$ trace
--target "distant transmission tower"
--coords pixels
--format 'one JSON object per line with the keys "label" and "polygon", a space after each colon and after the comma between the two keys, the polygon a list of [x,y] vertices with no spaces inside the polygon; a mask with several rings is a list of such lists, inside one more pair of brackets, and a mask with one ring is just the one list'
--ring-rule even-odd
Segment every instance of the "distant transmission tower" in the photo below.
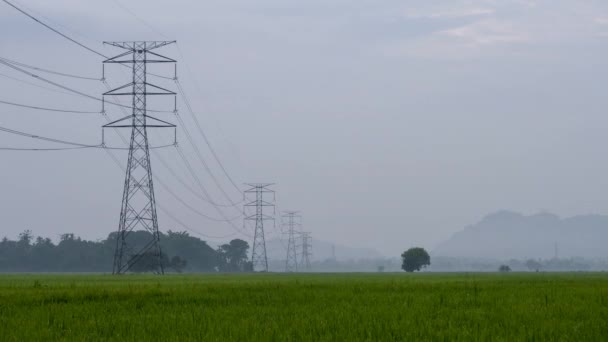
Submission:
{"label": "distant transmission tower", "polygon": [[[265,240],[264,229],[264,222],[272,220],[274,225],[275,204],[274,206],[275,196],[275,191],[268,188],[274,184],[268,183],[263,183],[251,184],[245,184],[251,188],[244,191],[245,202],[244,207],[244,218],[245,222],[250,221],[255,221],[255,228],[252,252],[252,257],[253,271],[259,271],[268,272],[268,263]],[[272,215],[264,214],[264,207],[272,207]],[[272,202],[266,201],[263,194],[272,194],[273,198]],[[255,213],[251,214],[249,208],[255,207]],[[252,197],[255,193],[255,199],[251,200],[247,197]]]}
{"label": "distant transmission tower", "polygon": [[[109,45],[124,49],[126,52],[104,61],[104,79],[105,77],[105,64],[132,64],[132,82],[102,94],[106,96],[132,96],[132,114],[103,126],[105,128],[131,128],[131,133],[119,224],[113,266],[113,274],[122,274],[127,272],[140,260],[146,263],[146,268],[151,268],[160,274],[164,273],[155,199],[149,149],[149,144],[147,128],[174,128],[177,126],[147,115],[146,107],[148,95],[177,95],[174,92],[151,84],[147,79],[147,63],[177,63],[173,60],[150,51],[174,43],[174,41],[139,41],[135,42],[103,42]],[[151,240],[146,243],[136,245],[133,237],[129,238],[132,232],[144,230],[151,234]]]}
{"label": "distant transmission tower", "polygon": [[288,241],[286,263],[285,272],[297,272],[298,268],[297,256],[296,245],[296,229],[302,224],[298,221],[301,217],[297,211],[286,211],[282,217],[288,221],[284,223],[287,227],[288,231]]}
{"label": "distant transmission tower", "polygon": [[311,272],[311,265],[310,260],[312,256],[312,238],[310,232],[302,232],[301,235],[302,245],[301,262],[300,267],[307,272]]}

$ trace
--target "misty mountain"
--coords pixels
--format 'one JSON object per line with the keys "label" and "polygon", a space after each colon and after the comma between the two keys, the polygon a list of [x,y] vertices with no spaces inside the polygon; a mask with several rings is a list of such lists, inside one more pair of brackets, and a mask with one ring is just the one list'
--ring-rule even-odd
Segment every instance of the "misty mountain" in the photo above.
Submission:
{"label": "misty mountain", "polygon": [[[313,253],[312,260],[320,261],[333,258],[332,246],[334,246],[336,260],[341,261],[351,260],[370,259],[382,258],[384,255],[373,249],[352,247],[336,244],[331,242],[314,239],[312,241],[312,251]],[[268,260],[285,260],[286,254],[287,240],[274,239],[266,241]],[[301,247],[297,247],[298,256],[301,252]],[[300,246],[299,241],[295,242]]]}
{"label": "misty mountain", "polygon": [[554,214],[543,213],[527,216],[514,212],[502,211],[486,216],[476,224],[468,226],[462,231],[456,233],[449,239],[438,246],[433,252],[433,256],[441,256],[475,258],[519,259],[526,258],[542,258],[546,259],[556,257],[563,258],[574,257],[597,258],[608,258],[608,249],[606,245],[608,238],[608,216],[596,215],[577,216],[563,219]]}

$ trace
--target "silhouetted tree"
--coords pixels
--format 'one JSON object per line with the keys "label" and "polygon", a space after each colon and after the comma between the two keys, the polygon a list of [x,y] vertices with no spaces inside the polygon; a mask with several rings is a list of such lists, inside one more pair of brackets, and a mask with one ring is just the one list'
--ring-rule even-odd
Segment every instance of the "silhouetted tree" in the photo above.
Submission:
{"label": "silhouetted tree", "polygon": [[511,272],[511,270],[510,266],[506,265],[505,266],[504,264],[500,266],[498,270],[500,271],[498,272]]}
{"label": "silhouetted tree", "polygon": [[423,268],[430,265],[430,256],[427,251],[423,248],[419,247],[413,247],[402,253],[402,269],[408,272],[420,271]]}
{"label": "silhouetted tree", "polygon": [[161,245],[164,253],[168,255],[177,256],[184,260],[187,260],[187,265],[184,266],[182,270],[186,271],[209,272],[215,272],[218,267],[218,253],[204,241],[191,236],[186,232],[180,232],[168,231],[166,235],[161,235]]}
{"label": "silhouetted tree", "polygon": [[187,261],[183,259],[178,256],[173,256],[170,261],[168,267],[178,273],[182,273],[183,269],[187,266]]}
{"label": "silhouetted tree", "polygon": [[219,271],[224,272],[243,272],[252,270],[252,266],[248,264],[247,251],[248,253],[249,246],[247,242],[240,239],[234,239],[228,244],[221,245],[218,249],[219,265]]}
{"label": "silhouetted tree", "polygon": [[[31,231],[27,230],[20,234],[16,241],[4,237],[0,242],[0,272],[111,272],[116,242],[117,233],[113,232],[106,239],[98,241],[88,241],[69,233],[60,235],[59,241],[56,245],[50,238],[38,237],[34,239]],[[170,231],[165,234],[161,234],[160,240],[163,257],[163,265],[167,271],[182,272],[186,271],[197,272],[215,272],[227,263],[236,271],[248,270],[250,266],[246,256],[248,245],[243,240],[233,240],[225,250],[226,258],[219,258],[220,253],[212,248],[204,241],[185,232],[174,232]],[[127,238],[129,244],[133,246],[132,251],[136,252],[144,247],[153,237],[146,231],[132,231]],[[149,272],[157,269],[153,264],[159,261],[151,255],[143,255],[138,263],[133,266],[132,272]]]}

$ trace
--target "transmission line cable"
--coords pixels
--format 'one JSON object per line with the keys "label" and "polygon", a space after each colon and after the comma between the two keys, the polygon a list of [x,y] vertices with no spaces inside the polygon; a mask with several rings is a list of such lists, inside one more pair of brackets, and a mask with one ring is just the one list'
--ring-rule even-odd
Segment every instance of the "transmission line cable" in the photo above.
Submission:
{"label": "transmission line cable", "polygon": [[36,18],[15,5],[7,0],[1,0],[4,2],[15,9],[28,17],[33,20],[68,40],[76,44],[89,51],[102,57],[107,58],[107,57],[100,53],[77,41],[57,30]]}
{"label": "transmission line cable", "polygon": [[44,111],[59,112],[66,113],[87,114],[99,114],[99,111],[86,111],[74,110],[60,109],[44,107],[35,106],[17,103],[6,101],[0,100],[0,103],[4,104],[9,105],[26,108],[40,110]]}
{"label": "transmission line cable", "polygon": [[26,68],[39,71],[61,76],[73,78],[87,80],[98,81],[101,79],[92,77],[82,76],[71,74],[55,71],[30,65],[9,59],[4,57],[0,57],[0,59],[12,64]]}
{"label": "transmission line cable", "polygon": [[[220,219],[214,218],[199,211],[194,208],[176,194],[161,180],[154,175],[154,179],[168,192],[179,202],[192,211],[200,216],[212,221],[223,222],[233,221],[241,216],[231,219],[226,218]],[[170,173],[183,184],[184,184],[187,189],[192,190],[192,186],[187,186],[184,181],[180,178],[165,160],[158,154],[153,152],[162,165],[169,170]],[[211,204],[216,205],[211,199],[211,198],[199,179],[199,185],[204,192],[207,198],[198,197]],[[124,143],[127,144],[127,140],[118,129],[115,128],[116,133],[120,136]],[[127,115],[125,108],[119,107],[123,114]],[[180,155],[188,165],[190,165],[184,155]],[[111,89],[108,83],[104,80],[105,86],[109,89]],[[115,101],[120,102],[120,99],[114,96]],[[193,170],[191,170],[193,176],[198,180]],[[110,121],[110,119],[105,114],[106,120]],[[174,143],[172,146],[178,147]]]}
{"label": "transmission line cable", "polygon": [[[54,32],[74,43],[102,57],[107,58],[104,54],[100,53],[77,41],[48,25],[6,0],[1,0],[30,18]],[[58,87],[75,93],[85,97],[101,101],[104,101],[98,98],[64,86],[49,80],[43,78],[39,76],[28,72],[6,62],[0,60],[0,63],[4,64],[17,70],[25,73]],[[123,107],[132,108],[132,107],[125,106],[115,103],[107,101],[108,103],[116,105]],[[152,112],[154,110],[148,110]]]}
{"label": "transmission line cable", "polygon": [[68,145],[77,146],[81,147],[88,148],[100,147],[102,145],[95,145],[85,144],[69,141],[52,138],[36,135],[7,128],[3,127],[0,127],[0,131],[2,131],[7,133],[26,137],[46,141],[51,142]]}
{"label": "transmission line cable", "polygon": [[[194,119],[198,129],[210,150],[214,158],[219,165],[223,172],[238,192],[242,194],[242,192],[240,188],[228,173],[226,169],[220,160],[203,130],[198,119],[194,114],[187,96],[177,78],[174,78],[175,81],[181,93],[188,108]],[[167,36],[165,35],[135,13],[125,6],[121,4],[118,0],[112,0],[116,5],[127,12],[144,25],[156,33],[167,38]],[[200,158],[205,168],[221,190],[226,196],[229,201],[234,205],[236,205],[225,192],[218,183],[217,180],[204,160]],[[178,44],[178,49],[183,58],[181,51]],[[182,120],[182,126],[185,127]],[[185,133],[189,136],[189,132]],[[200,155],[200,151],[196,153]]]}
{"label": "transmission line cable", "polygon": [[0,147],[0,150],[5,151],[40,151],[38,152],[47,151],[56,151],[75,150],[100,147],[101,146],[82,146],[81,147],[77,147],[55,148],[22,148],[4,147]]}
{"label": "transmission line cable", "polygon": [[183,129],[187,139],[194,150],[199,160],[202,164],[204,168],[212,179],[224,197],[229,201],[230,205],[220,205],[222,206],[231,207],[235,207],[239,204],[234,202],[221,185],[219,181],[214,174],[208,164],[205,160],[198,146],[191,135],[185,123],[181,117],[177,112],[176,117],[181,125],[182,129]]}
{"label": "transmission line cable", "polygon": [[180,82],[176,78],[175,82],[185,103],[189,113],[192,117],[199,132],[201,134],[213,157],[220,167],[222,171],[227,178],[237,191],[242,194],[242,192],[240,188],[232,178],[229,174],[215,151],[203,129],[197,117],[194,112],[189,100]]}
{"label": "transmission line cable", "polygon": [[[222,236],[214,236],[202,233],[191,228],[180,220],[174,215],[170,211],[160,204],[156,204],[158,208],[169,217],[185,229],[195,234],[208,238],[221,239],[231,237],[236,235],[239,233],[233,233],[228,235]],[[126,173],[126,169],[122,165],[116,156],[110,151],[106,150],[108,155],[119,169]]]}
{"label": "transmission line cable", "polygon": [[[159,155],[155,155],[161,163],[170,173],[178,182],[182,184],[182,186],[198,198],[212,205],[219,206],[223,206],[216,203],[212,201],[207,197],[208,193],[203,185],[198,186],[204,190],[205,197],[201,195],[193,189],[191,185],[187,184],[165,160]],[[196,183],[200,182],[200,180],[195,176],[197,180]],[[188,161],[184,159],[184,163],[188,163],[190,165]],[[237,218],[242,216],[240,214]]]}
{"label": "transmission line cable", "polygon": [[157,207],[169,217],[184,228],[185,229],[193,233],[201,236],[206,238],[217,239],[223,239],[233,237],[239,234],[240,233],[232,233],[227,235],[221,236],[214,236],[206,234],[204,234],[190,228],[169,211],[159,204],[157,204]]}
{"label": "transmission line cable", "polygon": [[[16,135],[34,139],[67,145],[75,146],[77,147],[65,148],[22,148],[4,147],[0,148],[1,150],[24,151],[54,151],[76,149],[93,148],[97,148],[109,150],[127,150],[130,148],[120,147],[109,147],[102,144],[95,145],[91,145],[85,144],[69,141],[37,135],[25,132],[15,130],[4,127],[0,127],[0,131]],[[166,144],[168,145],[152,146],[151,145],[150,149],[159,149],[174,146],[174,144]]]}
{"label": "transmission line cable", "polygon": [[[155,177],[155,179],[161,186],[166,191],[179,202],[185,207],[194,213],[195,213],[203,218],[211,221],[220,222],[227,222],[227,220],[223,219],[218,219],[207,215],[198,210],[189,204],[175,193],[175,192],[171,190],[169,186],[168,186],[161,180],[157,177]],[[232,221],[241,217],[239,216],[230,220],[233,220]]]}
{"label": "transmission line cable", "polygon": [[[107,58],[104,54],[92,49],[48,25],[7,0],[1,0],[28,17],[33,20],[66,39],[93,53],[102,57]],[[28,72],[6,62],[0,60],[0,63],[4,64],[26,74],[63,89],[77,94],[82,96],[100,101],[104,100],[81,92],[59,84]],[[133,108],[109,101],[104,101],[115,105],[128,108]],[[234,181],[229,177],[230,181],[240,193],[240,190]],[[213,150],[214,157],[219,163],[219,159]],[[215,206],[214,207],[224,216],[219,207]],[[169,112],[167,111],[162,111],[148,110],[151,112]],[[149,74],[158,77],[168,78],[160,75]],[[227,174],[225,168],[221,165],[223,171]],[[206,144],[210,145],[205,135]],[[237,205],[231,200],[229,201],[234,205]],[[231,226],[236,227],[233,223]],[[182,88],[180,84],[178,88]]]}
{"label": "transmission line cable", "polygon": [[52,92],[64,94],[72,96],[79,96],[79,95],[69,92],[59,90],[41,85],[36,84],[32,82],[27,81],[1,73],[0,72],[0,76],[3,77],[25,84]]}
{"label": "transmission line cable", "polygon": [[[182,86],[175,77],[175,81],[194,120],[196,125],[211,153],[223,172],[238,192],[242,193],[239,187],[229,174],[224,166],[221,162],[217,154],[210,143],[210,142],[203,130],[196,116],[184,91]],[[191,139],[190,134],[186,129],[184,124],[184,129],[191,143],[194,147],[203,165],[210,175],[222,193],[234,207],[237,205],[227,194],[224,189],[223,189],[205,161],[197,147]],[[124,10],[128,12],[145,25],[159,33],[159,31],[154,28],[127,8],[118,2],[114,0],[115,3]],[[16,8],[25,14],[35,19],[30,15],[14,6]],[[93,50],[97,54],[107,58],[106,56]],[[69,37],[62,34],[60,34],[68,39]],[[159,77],[168,78],[163,76],[155,75]],[[76,41],[70,38],[70,40],[74,42]],[[4,1],[8,3],[6,0],[2,0]],[[58,33],[58,31],[52,30]],[[84,47],[82,44],[78,44]],[[47,24],[46,26],[50,28]],[[165,35],[161,33],[161,35]]]}
{"label": "transmission line cable", "polygon": [[[193,83],[195,87],[199,94],[202,93],[199,83],[189,64],[183,53],[179,43],[176,41],[176,46],[179,53],[186,67],[188,74],[192,76]],[[215,153],[216,152],[212,149],[214,156],[222,169],[231,182],[233,186],[237,189],[237,191],[241,192],[240,188],[233,180],[229,175],[222,163],[220,163],[219,159]],[[227,140],[225,135],[224,135],[220,126],[216,120],[217,127],[219,132],[223,135],[225,140]],[[205,138],[207,138],[199,124],[199,130],[200,130]],[[182,92],[185,96],[187,98],[186,92]],[[179,81],[176,76],[175,82]],[[187,102],[190,103],[190,101]]]}
{"label": "transmission line cable", "polygon": [[[213,205],[213,206],[221,217],[234,229],[249,237],[253,237],[247,233],[244,232],[237,226],[226,216],[221,207],[217,205]],[[177,148],[178,154],[183,157],[182,158],[183,160],[187,162],[187,167],[191,169],[191,166],[183,154],[183,152],[181,149]],[[208,198],[211,198],[204,188],[203,186],[201,189],[205,194]],[[190,171],[193,173],[193,170]]]}
{"label": "transmission line cable", "polygon": [[[41,25],[57,34],[75,44],[93,53],[106,59],[109,57],[100,52],[91,48],[88,46],[72,38],[58,30],[40,20],[32,15],[21,8],[12,3],[7,0],[1,0],[15,9]],[[168,79],[172,79],[172,78],[160,75],[157,75],[152,73],[148,73],[149,75],[162,78]],[[119,64],[124,66],[129,67],[127,65]]]}
{"label": "transmission line cable", "polygon": [[[108,103],[117,106],[132,109],[134,108],[130,106],[123,105],[119,103],[108,101],[98,97],[84,93],[78,90],[68,87],[35,74],[0,59],[0,63],[13,69],[25,74],[57,87],[68,91],[87,98],[99,101],[104,103]],[[158,110],[146,109],[151,112],[168,113],[172,113],[172,111],[162,111]]]}

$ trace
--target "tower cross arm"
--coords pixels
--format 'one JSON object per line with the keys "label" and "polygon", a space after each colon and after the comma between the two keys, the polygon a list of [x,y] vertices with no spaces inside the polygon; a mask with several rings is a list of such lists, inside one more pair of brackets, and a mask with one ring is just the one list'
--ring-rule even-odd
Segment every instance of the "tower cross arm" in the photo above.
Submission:
{"label": "tower cross arm", "polygon": [[119,42],[103,41],[104,44],[113,46],[131,51],[141,49],[148,51],[172,44],[177,42],[174,40],[172,41],[129,41]]}

